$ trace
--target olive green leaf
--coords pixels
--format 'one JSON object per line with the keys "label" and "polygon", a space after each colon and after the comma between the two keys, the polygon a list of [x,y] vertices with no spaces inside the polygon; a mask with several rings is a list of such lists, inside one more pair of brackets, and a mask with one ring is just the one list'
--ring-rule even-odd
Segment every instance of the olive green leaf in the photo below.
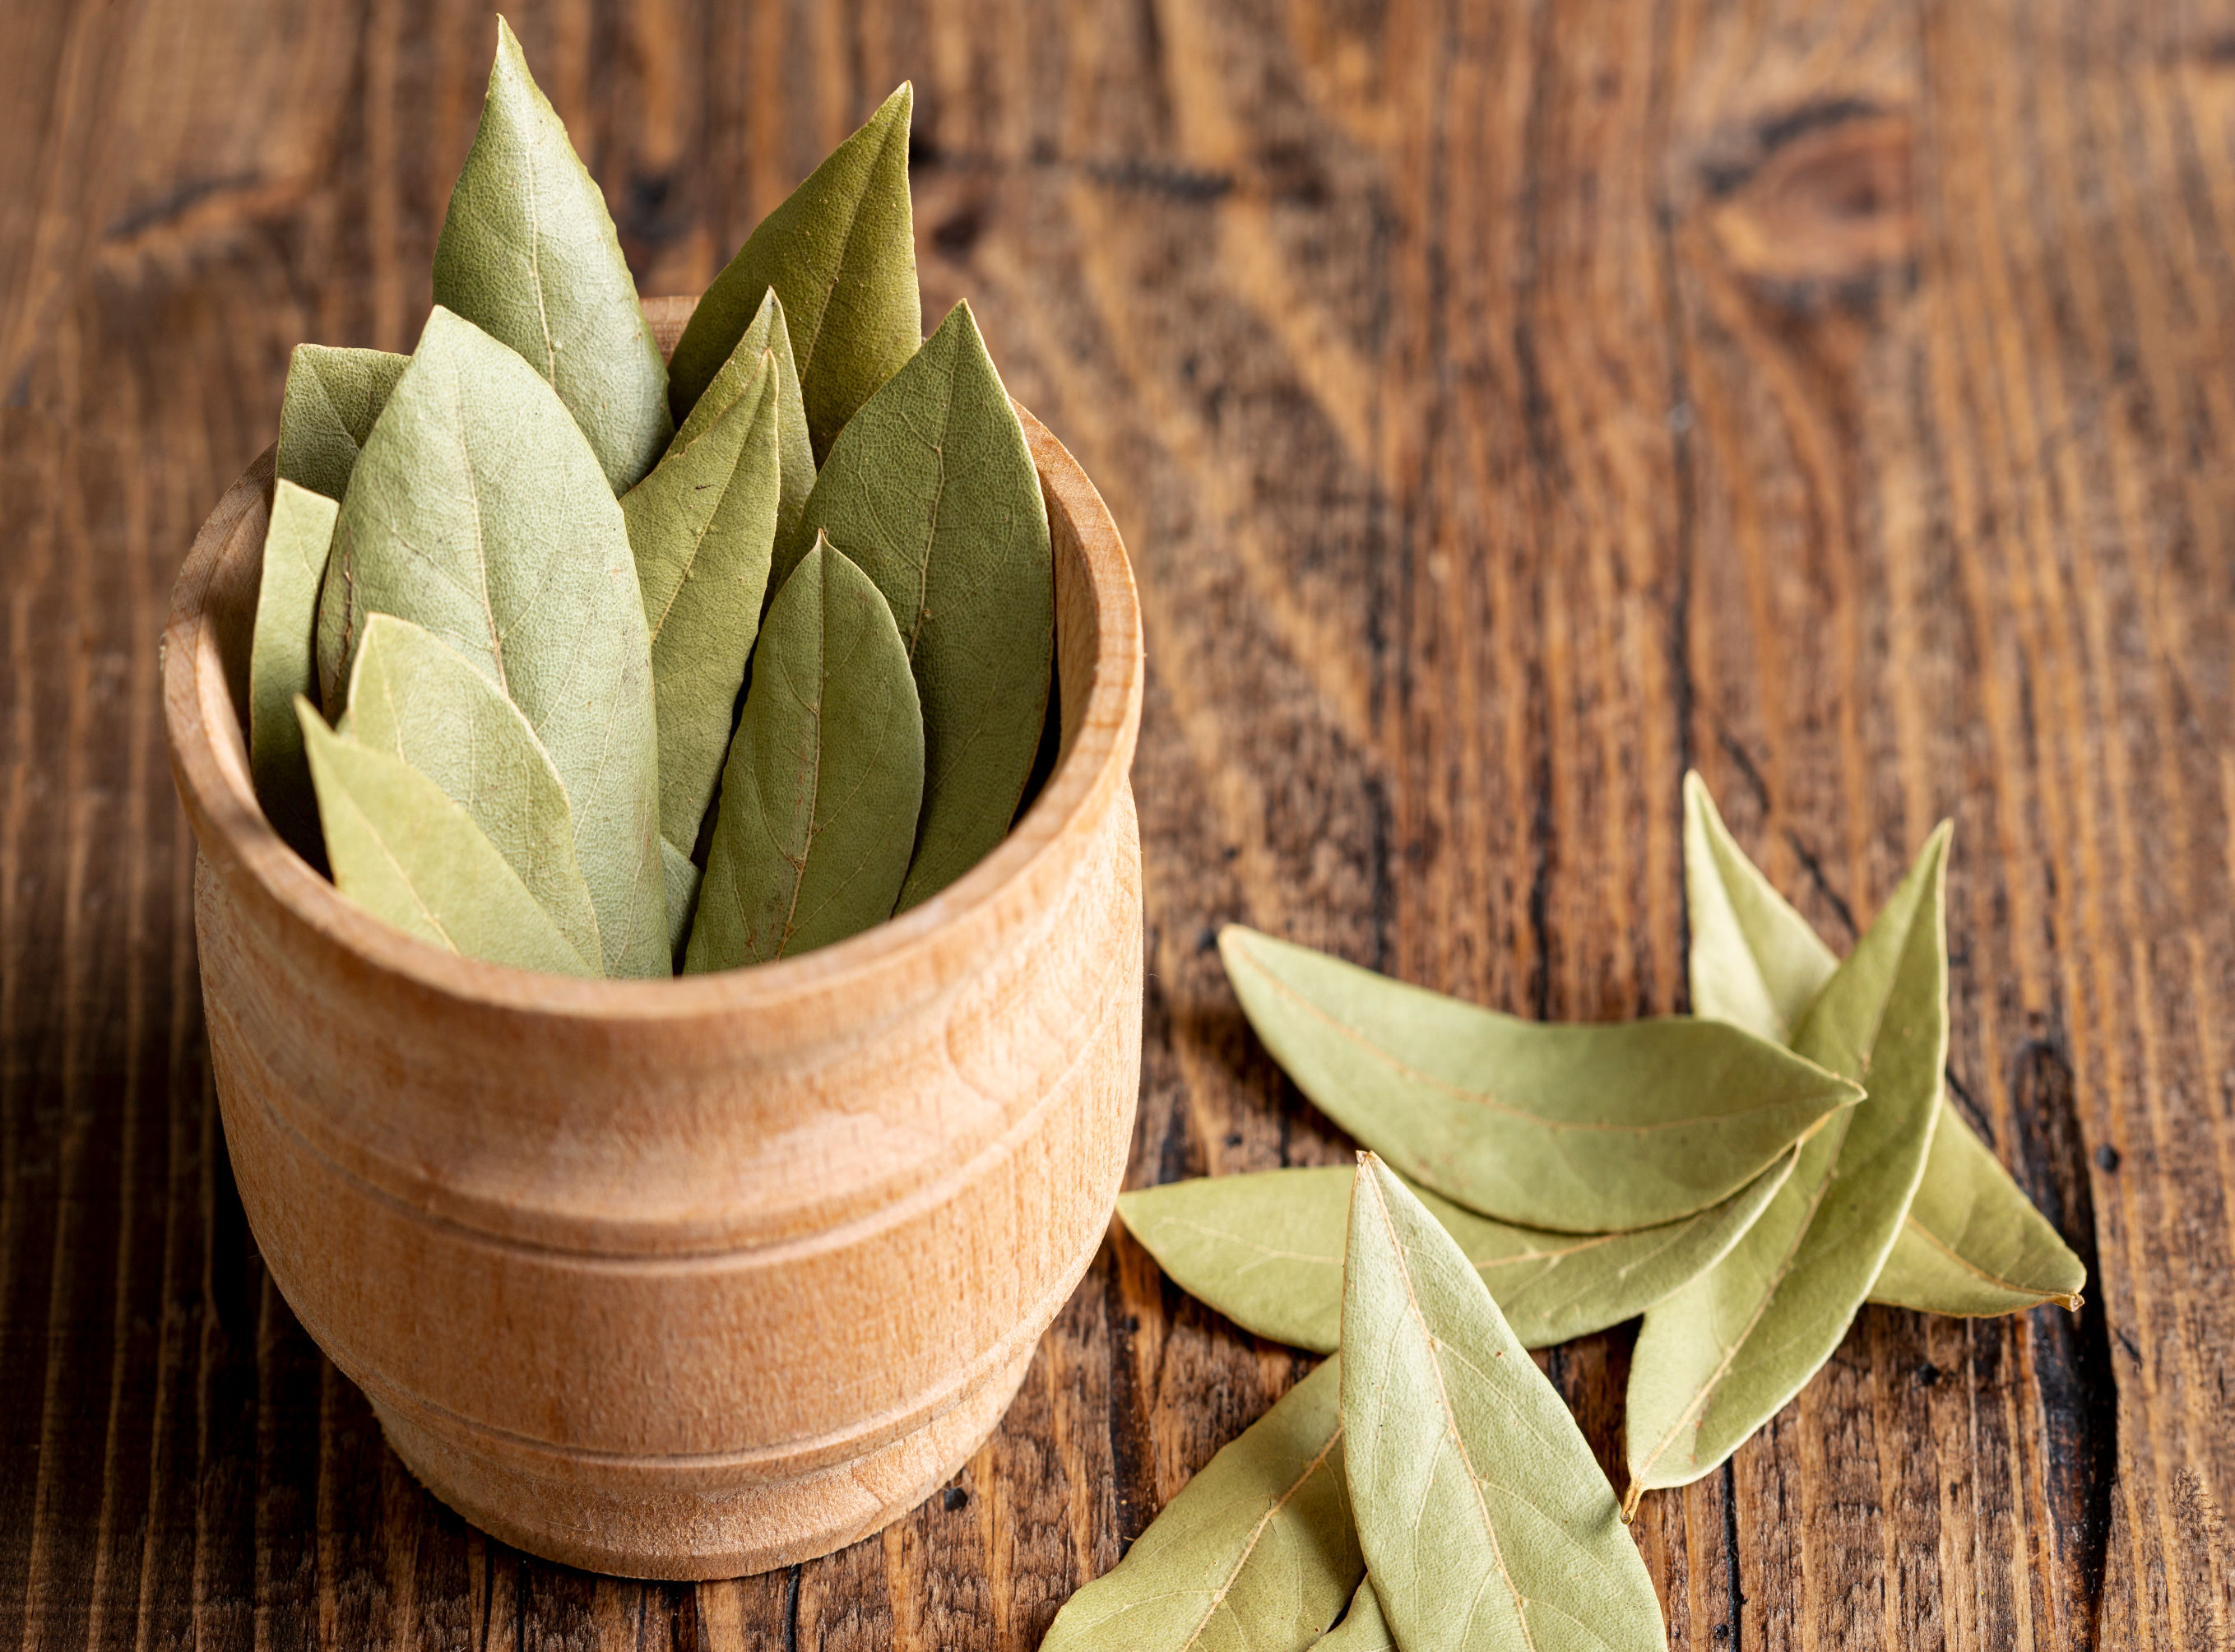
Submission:
{"label": "olive green leaf", "polygon": [[662,837],[660,847],[667,909],[670,953],[679,970],[697,907],[702,876],[701,869],[684,852]]}
{"label": "olive green leaf", "polygon": [[318,803],[329,862],[341,894],[391,925],[444,950],[524,968],[573,975],[594,974],[467,811],[403,759],[330,731],[305,697],[296,702]]}
{"label": "olive green leaf", "polygon": [[292,353],[283,397],[275,465],[279,477],[338,502],[344,495],[357,456],[410,357],[377,350],[299,344]]}
{"label": "olive green leaf", "polygon": [[1858,1107],[1832,1118],[1799,1149],[1795,1171],[1753,1228],[1723,1261],[1647,1312],[1634,1353],[1626,1408],[1632,1504],[1642,1490],[1686,1484],[1713,1470],[1796,1393],[1833,1353],[1886,1259],[1921,1179],[1937,1113],[1948,1036],[1943,889],[1948,827],[1936,832],[1882,912],[1808,1010],[1796,1032],[1796,1049],[1834,1071],[1869,1078],[1869,1095]]}
{"label": "olive green leaf", "polygon": [[1424,990],[1236,925],[1219,936],[1227,971],[1253,1027],[1304,1093],[1345,1129],[1420,1183],[1481,1214],[1553,1231],[1601,1233],[1659,1225],[1720,1203],[1769,1168],[1808,1128],[1859,1098],[1859,1088],[1773,1045],[1716,1022],[1678,1017],[1617,1025],[1548,1025],[1520,1020]]}
{"label": "olive green leaf", "polygon": [[707,973],[805,952],[864,930],[889,916],[907,863],[923,786],[923,738],[914,686],[890,611],[868,578],[835,547],[820,539],[770,606],[756,656],[752,680],[723,777],[714,836],[685,958],[686,973]]}
{"label": "olive green leaf", "polygon": [[[2077,1309],[2086,1268],[1950,1103],[1943,1091],[1923,1182],[1871,1297],[1875,1301],[1950,1314],[1978,1315],[2022,1311],[2052,1301]],[[1731,836],[1697,774],[1686,779],[1686,870],[1692,942],[1689,967],[1694,1010],[1786,1043],[1838,960],[1799,914],[1782,899]]]}
{"label": "olive green leaf", "polygon": [[1316,1652],[1398,1652],[1395,1642],[1383,1616],[1370,1577],[1360,1583],[1344,1616],[1337,1626],[1314,1644]]}
{"label": "olive green leaf", "polygon": [[[776,539],[779,548],[794,544],[798,521],[817,473],[790,337],[780,300],[771,288],[724,364],[678,427],[672,447],[679,449],[698,438],[740,397],[757,386],[764,353],[772,357],[777,376],[777,417],[781,462]],[[783,560],[785,567],[794,566],[806,547],[802,544]]]}
{"label": "olive green leaf", "polygon": [[673,845],[694,844],[718,783],[764,606],[777,519],[779,463],[777,375],[770,355],[764,351],[757,384],[700,433],[672,447],[655,470],[621,498],[649,629],[658,732],[661,835]]}
{"label": "olive green leaf", "polygon": [[1324,1361],[1194,1476],[1151,1524],[1115,1569],[1074,1593],[1047,1631],[1040,1652],[1301,1652],[1314,1643],[1337,1616],[1364,1573],[1344,1477],[1340,1361]]}
{"label": "olive green leaf", "polygon": [[573,811],[576,858],[592,894],[608,975],[640,976],[668,974],[664,882],[658,847],[658,759],[648,633],[622,513],[584,438],[547,384],[515,353],[439,306],[365,445],[339,515],[320,606],[319,677],[337,715],[367,614],[386,612],[423,626],[491,679],[524,712],[560,777]]}
{"label": "olive green leaf", "polygon": [[315,860],[319,839],[318,812],[293,700],[315,687],[314,633],[317,606],[338,508],[332,500],[282,478],[276,482],[265,543],[251,653],[249,734],[252,773],[258,797],[273,827],[304,858]]}
{"label": "olive green leaf", "polygon": [[1605,1478],[1563,1402],[1508,1328],[1490,1293],[1452,1237],[1375,1156],[1362,1153],[1352,1197],[1343,1290],[1341,1412],[1347,1478],[1360,1540],[1382,1613],[1406,1652],[1499,1648],[1556,1652],[1666,1647],[1657,1596]]}
{"label": "olive green leaf", "polygon": [[591,895],[576,857],[572,810],[560,778],[525,717],[483,674],[424,628],[393,615],[377,613],[368,618],[350,684],[347,734],[362,746],[405,761],[466,811],[578,954],[587,972],[599,974],[603,953]]}
{"label": "olive green leaf", "polygon": [[623,491],[652,469],[672,433],[665,364],[646,322],[602,193],[574,153],[561,121],[532,77],[517,39],[500,16],[497,48],[477,133],[450,200],[433,262],[433,299],[514,350],[554,387],[589,442],[613,493]]}
{"label": "olive green leaf", "polygon": [[908,171],[912,87],[905,82],[760,224],[702,297],[674,351],[670,365],[672,405],[678,417],[687,415],[721,369],[771,288],[778,294],[790,335],[812,446],[818,463],[856,410],[915,351],[922,338]]}
{"label": "olive green leaf", "polygon": [[[1121,1194],[1118,1208],[1128,1227],[1172,1279],[1200,1301],[1257,1334],[1323,1353],[1336,1347],[1340,1329],[1343,1255],[1353,1172],[1339,1167],[1292,1170],[1184,1181]],[[1766,1204],[1791,1167],[1788,1155],[1719,1205],[1668,1223],[1618,1233],[1576,1235],[1516,1226],[1482,1217],[1420,1188],[1412,1190],[1459,1245],[1525,1347],[1544,1347],[1621,1322],[1642,1312],[1727,1254]]]}
{"label": "olive green leaf", "polygon": [[1038,478],[1021,428],[966,304],[958,304],[921,350],[863,405],[829,452],[802,517],[801,534],[822,531],[849,551],[884,594],[901,628],[922,703],[926,751],[925,802],[914,856],[897,907],[904,911],[935,894],[974,865],[1007,832],[1039,746],[1054,646],[1051,537]]}

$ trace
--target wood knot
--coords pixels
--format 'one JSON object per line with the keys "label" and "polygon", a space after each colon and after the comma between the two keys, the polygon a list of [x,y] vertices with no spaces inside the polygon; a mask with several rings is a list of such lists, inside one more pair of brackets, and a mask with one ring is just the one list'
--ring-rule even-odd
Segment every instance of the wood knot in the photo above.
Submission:
{"label": "wood knot", "polygon": [[1810,103],[1759,125],[1701,171],[1711,201],[1707,220],[1729,266],[1773,298],[1793,308],[1814,308],[1826,300],[1866,301],[1889,276],[1905,277],[1914,259],[1915,226],[1911,178],[1912,133],[1907,115],[1853,99]]}

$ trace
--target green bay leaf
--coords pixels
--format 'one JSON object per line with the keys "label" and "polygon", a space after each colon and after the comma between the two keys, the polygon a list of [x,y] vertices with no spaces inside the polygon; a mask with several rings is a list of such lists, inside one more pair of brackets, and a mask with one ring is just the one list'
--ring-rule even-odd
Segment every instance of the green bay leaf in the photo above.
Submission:
{"label": "green bay leaf", "polygon": [[923,709],[927,770],[922,820],[898,908],[906,910],[934,895],[975,864],[1007,831],[1032,768],[1043,727],[1053,651],[1053,578],[1050,534],[1038,478],[1022,429],[966,305],[958,304],[921,350],[862,406],[829,454],[802,516],[801,534],[823,532],[851,554],[886,596],[907,647]]}
{"label": "green bay leaf", "polygon": [[671,402],[678,417],[687,416],[730,356],[771,288],[778,294],[789,329],[813,447],[818,463],[858,408],[917,350],[922,333],[907,164],[913,88],[905,82],[759,225],[699,300],[671,359]]}
{"label": "green bay leaf", "polygon": [[1364,1570],[1352,1524],[1344,1475],[1340,1361],[1324,1361],[1196,1474],[1150,1525],[1116,1568],[1074,1593],[1040,1642],[1042,1652],[1298,1652],[1315,1643],[1343,1608]]}
{"label": "green bay leaf", "polygon": [[1221,953],[1242,1006],[1262,1040],[1306,1095],[1346,1130],[1414,1180],[1484,1216],[1554,1231],[1600,1233],[1662,1225],[1722,1203],[1771,1167],[1810,1127],[1859,1098],[1858,1086],[1774,1045],[1717,1022],[1677,1017],[1616,1025],[1546,1025],[1496,1013],[1235,925],[1221,932]]}
{"label": "green bay leaf", "polygon": [[514,350],[553,386],[587,439],[613,493],[630,488],[653,467],[672,433],[665,365],[645,318],[602,193],[576,155],[560,118],[530,74],[516,37],[500,16],[497,48],[475,140],[455,187],[435,254],[433,299]]}
{"label": "green bay leaf", "polygon": [[1798,1393],[1834,1352],[1890,1253],[1922,1177],[1937,1117],[1948,1039],[1943,886],[1949,828],[1937,829],[1852,955],[1838,967],[1796,1029],[1796,1049],[1833,1071],[1868,1079],[1869,1094],[1859,1106],[1831,1119],[1799,1149],[1795,1171],[1753,1228],[1724,1260],[1647,1313],[1633,1355],[1626,1410],[1632,1502],[1642,1490],[1687,1484],[1714,1470]]}
{"label": "green bay leaf", "polygon": [[[695,440],[740,398],[758,385],[764,355],[772,358],[777,377],[777,416],[780,456],[780,490],[777,516],[777,546],[796,546],[797,525],[817,472],[788,328],[778,296],[771,288],[724,364],[680,423],[672,446],[678,449]],[[787,569],[795,564],[807,546],[799,544],[782,562]]]}
{"label": "green bay leaf", "polygon": [[479,671],[424,628],[392,615],[376,613],[367,621],[349,686],[348,734],[362,746],[397,757],[429,780],[467,812],[579,955],[585,972],[600,973],[603,953],[591,894],[575,855],[573,813],[560,777],[524,715]]}
{"label": "green bay leaf", "polygon": [[1691,940],[1688,967],[1694,1013],[1725,1021],[1773,1042],[1789,1045],[1801,1019],[1837,967],[1838,959],[1736,845],[1699,775],[1689,773],[1684,785],[1686,888]]}
{"label": "green bay leaf", "polygon": [[[1129,1229],[1181,1288],[1251,1332],[1315,1351],[1332,1352],[1340,1338],[1343,1258],[1353,1172],[1336,1166],[1186,1180],[1120,1195],[1119,1210]],[[1508,1224],[1477,1215],[1424,1189],[1411,1189],[1458,1243],[1525,1347],[1548,1347],[1633,1318],[1716,1262],[1734,1246],[1769,1201],[1791,1166],[1788,1155],[1727,1200],[1702,1212],[1658,1226],[1606,1234],[1558,1233]]]}
{"label": "green bay leaf", "polygon": [[1360,1583],[1346,1613],[1337,1626],[1314,1644],[1316,1652],[1398,1652],[1395,1640],[1382,1613],[1370,1577]]}
{"label": "green bay leaf", "polygon": [[573,975],[594,974],[470,816],[431,781],[393,754],[371,749],[330,730],[305,697],[295,702],[317,793],[329,863],[341,895],[399,929],[447,951],[523,968]]}
{"label": "green bay leaf", "polygon": [[1364,1153],[1354,1181],[1344,1274],[1342,1409],[1346,1469],[1359,1537],[1380,1609],[1406,1652],[1458,1652],[1476,1648],[1550,1652],[1666,1648],[1658,1597],[1604,1476],[1565,1405],[1509,1328],[1485,1286],[1451,1236],[1378,1157]]}
{"label": "green bay leaf", "polygon": [[495,683],[525,714],[560,776],[573,812],[576,859],[592,894],[608,975],[646,976],[669,973],[664,881],[658,846],[658,752],[648,633],[622,512],[585,439],[548,384],[513,351],[439,306],[365,445],[338,521],[319,613],[319,675],[330,712],[338,715],[367,615],[388,613],[423,626]]}
{"label": "green bay leaf", "polygon": [[283,478],[275,483],[264,549],[251,652],[249,731],[252,777],[259,800],[275,830],[304,857],[316,862],[320,841],[318,810],[294,705],[295,697],[316,691],[315,636],[317,607],[338,508],[333,500]]}
{"label": "green bay leaf", "polygon": [[283,399],[275,465],[279,477],[338,502],[344,496],[357,456],[410,357],[377,350],[299,344],[292,353]]}
{"label": "green bay leaf", "polygon": [[686,853],[663,838],[659,844],[666,898],[670,953],[679,973],[697,907],[703,872]]}
{"label": "green bay leaf", "polygon": [[763,351],[757,382],[702,431],[677,441],[654,470],[620,500],[649,626],[658,732],[661,835],[672,845],[694,844],[718,786],[764,606],[776,528],[779,483],[778,387],[771,352]]}
{"label": "green bay leaf", "polygon": [[686,973],[706,973],[803,953],[865,930],[889,916],[907,866],[923,786],[923,733],[914,684],[893,616],[874,583],[836,547],[820,540],[770,605],[754,663],[752,678],[723,777],[715,829],[686,954]]}

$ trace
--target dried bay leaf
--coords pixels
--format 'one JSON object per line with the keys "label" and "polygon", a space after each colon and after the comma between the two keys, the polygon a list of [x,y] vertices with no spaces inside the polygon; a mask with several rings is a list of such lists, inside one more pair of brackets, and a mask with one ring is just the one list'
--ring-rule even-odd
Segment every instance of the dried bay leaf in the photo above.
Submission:
{"label": "dried bay leaf", "polygon": [[1036,471],[1022,429],[966,304],[958,304],[916,355],[863,404],[828,455],[802,517],[801,534],[824,533],[849,553],[886,596],[905,642],[923,708],[926,772],[922,817],[898,909],[920,904],[973,867],[1009,829],[1040,743],[1053,652],[1053,576],[1050,534]]}
{"label": "dried bay leaf", "polygon": [[471,322],[515,351],[552,385],[585,435],[613,492],[618,495],[649,472],[672,435],[666,367],[645,318],[602,193],[577,156],[560,118],[530,75],[516,37],[500,16],[498,43],[475,140],[454,188],[433,262],[434,302]]}
{"label": "dried bay leaf", "polygon": [[[1343,1259],[1353,1174],[1340,1167],[1292,1170],[1184,1181],[1121,1194],[1118,1208],[1129,1228],[1174,1281],[1204,1303],[1258,1335],[1325,1353],[1338,1346]],[[1516,1336],[1528,1347],[1547,1347],[1631,1319],[1720,1259],[1751,1225],[1791,1169],[1789,1155],[1723,1203],[1674,1223],[1619,1233],[1581,1235],[1519,1227],[1480,1216],[1424,1189],[1411,1189],[1455,1241],[1490,1290]]]}
{"label": "dried bay leaf", "polygon": [[1661,1225],[1722,1203],[1768,1169],[1811,1127],[1858,1098],[1859,1087],[1776,1046],[1716,1022],[1675,1017],[1618,1025],[1544,1025],[1503,1015],[1395,980],[1237,925],[1220,934],[1221,954],[1245,1012],[1268,1050],[1322,1111],[1413,1179],[1480,1214],[1552,1231],[1601,1233]]}
{"label": "dried bay leaf", "polygon": [[1189,1481],[1112,1570],[1074,1593],[1040,1642],[1042,1652],[1297,1652],[1317,1642],[1360,1583],[1364,1569],[1352,1522],[1344,1470],[1340,1361],[1332,1358],[1318,1367]]}
{"label": "dried bay leaf", "polygon": [[[777,376],[777,416],[780,455],[780,490],[777,516],[777,549],[795,545],[797,525],[817,472],[788,328],[778,295],[771,288],[724,364],[680,423],[671,448],[680,448],[696,440],[741,397],[757,387],[764,353],[772,358]],[[787,569],[796,562],[807,546],[799,544],[782,563]]]}
{"label": "dried bay leaf", "polygon": [[1564,1403],[1519,1343],[1456,1242],[1378,1157],[1362,1153],[1352,1197],[1343,1292],[1341,1407],[1346,1470],[1360,1539],[1381,1610],[1405,1652],[1456,1652],[1461,1649],[1526,1649],[1532,1652],[1666,1647],[1655,1587],[1620,1516],[1614,1493]]}
{"label": "dried bay leaf", "polygon": [[249,727],[252,775],[259,800],[277,832],[306,860],[318,860],[318,815],[293,699],[316,689],[315,634],[317,606],[338,508],[333,500],[283,478],[276,482],[265,544],[251,652]]}
{"label": "dried bay leaf", "polygon": [[686,417],[731,355],[771,288],[778,294],[789,329],[813,448],[818,464],[857,409],[919,348],[922,329],[907,169],[913,88],[906,82],[764,219],[703,295],[673,352],[669,368],[672,406],[678,417]]}
{"label": "dried bay leaf", "polygon": [[646,976],[669,973],[665,886],[658,844],[658,754],[647,628],[622,512],[584,437],[548,384],[515,353],[439,306],[364,447],[338,518],[319,611],[319,677],[337,714],[367,615],[386,612],[421,625],[487,676],[523,711],[558,772],[573,811],[576,858],[593,895],[607,975]]}
{"label": "dried bay leaf", "polygon": [[444,950],[519,967],[572,975],[594,974],[466,810],[402,759],[331,731],[305,697],[296,701],[335,883],[344,896],[393,926]]}
{"label": "dried bay leaf", "polygon": [[1344,1616],[1336,1627],[1314,1643],[1315,1652],[1398,1652],[1396,1642],[1382,1613],[1370,1577],[1360,1583]]}
{"label": "dried bay leaf", "polygon": [[[1946,1097],[1943,1091],[1924,1178],[1871,1295],[1872,1301],[1950,1314],[1980,1315],[2022,1311],[2052,1301],[2076,1310],[2086,1268]],[[1764,1037],[1785,1040],[1838,964],[1834,956],[1737,845],[1698,775],[1685,782],[1687,888],[1692,942],[1688,969],[1694,1012],[1732,1022]]]}
{"label": "dried bay leaf", "polygon": [[410,357],[384,351],[301,344],[292,351],[284,392],[276,457],[278,476],[338,502],[344,496],[357,456]]}
{"label": "dried bay leaf", "polygon": [[524,715],[484,675],[424,628],[392,615],[375,613],[367,621],[350,684],[347,733],[361,745],[403,760],[464,809],[576,952],[587,974],[600,973],[603,949],[590,892],[576,858],[572,809],[560,777]]}
{"label": "dried bay leaf", "polygon": [[868,928],[889,916],[907,867],[923,787],[923,735],[914,686],[892,613],[874,583],[837,548],[821,539],[780,590],[766,617],[746,700],[724,771],[712,843],[685,956],[686,973],[718,971],[809,951]]}
{"label": "dried bay leaf", "polygon": [[663,837],[659,844],[666,899],[670,954],[679,974],[697,906],[703,875],[702,869],[684,852]]}
{"label": "dried bay leaf", "polygon": [[776,528],[779,481],[778,386],[770,352],[763,351],[757,383],[702,431],[672,446],[656,469],[620,500],[649,627],[659,746],[661,836],[672,845],[694,844],[718,783],[763,609]]}
{"label": "dried bay leaf", "polygon": [[1796,1049],[1834,1071],[1869,1078],[1869,1094],[1859,1106],[1831,1119],[1799,1149],[1796,1170],[1754,1226],[1724,1260],[1647,1313],[1634,1353],[1626,1406],[1632,1506],[1642,1490],[1687,1484],[1713,1470],[1794,1396],[1833,1353],[1887,1258],[1921,1179],[1937,1118],[1948,1037],[1943,885],[1949,828],[1938,829],[1868,931],[1821,991],[1796,1030]]}

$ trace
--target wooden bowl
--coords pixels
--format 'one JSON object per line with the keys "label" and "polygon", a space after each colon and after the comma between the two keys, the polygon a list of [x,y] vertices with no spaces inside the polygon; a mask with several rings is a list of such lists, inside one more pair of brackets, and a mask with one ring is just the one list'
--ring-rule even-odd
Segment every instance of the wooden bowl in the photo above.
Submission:
{"label": "wooden bowl", "polygon": [[[1123,545],[1100,496],[1062,445],[1025,415],[1053,531],[1062,744],[1052,778],[1002,844],[947,891],[875,929],[805,956],[717,975],[649,981],[564,980],[438,952],[354,907],[281,842],[254,801],[243,735],[246,655],[273,475],[269,451],[234,485],[200,530],[175,588],[161,672],[174,780],[197,837],[196,921],[209,1039],[233,1171],[266,1267],[294,1313],[338,1367],[366,1392],[396,1452],[433,1493],[504,1541],[556,1561],[633,1576],[689,1579],[751,1573],[826,1553],[898,1519],[954,1473],[988,1436],[1104,1234],[1126,1160],[1137,1092],[1143,971],[1140,852],[1129,776],[1144,669],[1137,602]],[[646,304],[669,349],[691,300]]]}

